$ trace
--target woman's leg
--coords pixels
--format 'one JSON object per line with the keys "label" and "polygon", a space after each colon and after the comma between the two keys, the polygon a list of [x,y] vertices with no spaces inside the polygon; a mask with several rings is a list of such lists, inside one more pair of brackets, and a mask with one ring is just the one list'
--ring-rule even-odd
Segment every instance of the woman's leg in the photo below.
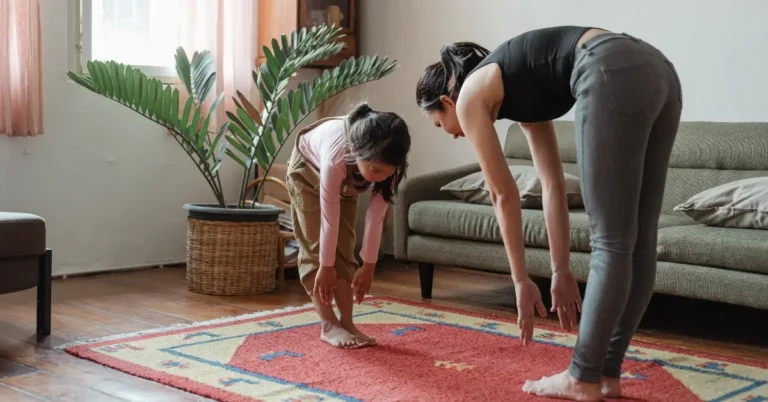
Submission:
{"label": "woman's leg", "polygon": [[669,74],[670,87],[678,89],[670,94],[664,107],[652,127],[644,161],[643,180],[640,197],[638,220],[638,236],[632,256],[632,279],[627,304],[616,329],[611,338],[603,370],[604,382],[604,395],[617,398],[620,394],[618,383],[621,373],[621,367],[625,353],[652,296],[656,273],[658,224],[663,200],[669,160],[679,124],[682,106],[678,83],[675,75]]}
{"label": "woman's leg", "polygon": [[647,51],[636,42],[625,38],[616,38],[585,50],[574,89],[577,95],[576,116],[576,141],[585,206],[589,217],[592,249],[589,278],[584,301],[579,333],[571,364],[567,371],[526,385],[526,391],[544,396],[553,396],[577,400],[601,400],[600,382],[609,343],[628,302],[633,280],[633,256],[638,237],[640,209],[646,156],[654,124],[667,98],[669,90],[661,59],[650,57]]}

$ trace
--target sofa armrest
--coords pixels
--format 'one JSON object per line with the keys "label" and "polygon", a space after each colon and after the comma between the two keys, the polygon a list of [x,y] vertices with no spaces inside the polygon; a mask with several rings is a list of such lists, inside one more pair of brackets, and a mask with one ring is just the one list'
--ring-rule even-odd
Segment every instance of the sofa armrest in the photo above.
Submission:
{"label": "sofa armrest", "polygon": [[402,182],[395,200],[393,221],[394,229],[394,249],[396,259],[407,260],[407,238],[410,233],[408,222],[408,212],[411,205],[417,202],[427,200],[443,200],[450,199],[454,197],[446,192],[441,192],[440,188],[453,181],[470,174],[481,171],[479,164],[475,163],[454,168],[430,173],[408,178]]}

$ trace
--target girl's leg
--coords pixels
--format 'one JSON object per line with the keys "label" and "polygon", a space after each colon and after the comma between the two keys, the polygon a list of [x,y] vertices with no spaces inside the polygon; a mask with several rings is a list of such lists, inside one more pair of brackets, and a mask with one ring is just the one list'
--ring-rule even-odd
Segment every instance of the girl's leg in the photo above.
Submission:
{"label": "girl's leg", "polygon": [[360,344],[356,337],[343,328],[333,309],[333,305],[325,305],[316,297],[312,294],[316,275],[319,265],[320,209],[319,194],[309,180],[315,181],[319,180],[314,172],[307,168],[300,157],[295,152],[290,163],[287,181],[288,190],[291,200],[291,211],[295,236],[299,245],[298,268],[302,285],[311,298],[321,322],[321,339],[333,346],[344,348],[356,347]]}
{"label": "girl's leg", "polygon": [[376,342],[375,339],[361,332],[353,323],[353,308],[354,304],[353,295],[353,291],[351,287],[351,282],[340,278],[337,282],[338,286],[335,292],[335,298],[340,314],[342,327],[355,336],[366,346],[375,346]]}
{"label": "girl's leg", "polygon": [[335,299],[339,310],[342,326],[367,346],[372,346],[376,344],[375,339],[364,334],[353,324],[353,316],[354,296],[351,284],[355,273],[359,265],[354,255],[356,243],[356,228],[358,208],[358,197],[343,198],[341,204],[339,234],[336,259],[338,276],[335,294]]}
{"label": "girl's leg", "polygon": [[[326,342],[335,347],[346,348],[355,348],[361,346],[360,340],[353,334],[346,330],[336,315],[332,305],[323,304],[317,297],[313,296],[311,298],[316,311],[320,317],[321,321],[321,340]],[[339,304],[338,299],[337,295],[337,304]],[[339,309],[341,310],[340,304]]]}

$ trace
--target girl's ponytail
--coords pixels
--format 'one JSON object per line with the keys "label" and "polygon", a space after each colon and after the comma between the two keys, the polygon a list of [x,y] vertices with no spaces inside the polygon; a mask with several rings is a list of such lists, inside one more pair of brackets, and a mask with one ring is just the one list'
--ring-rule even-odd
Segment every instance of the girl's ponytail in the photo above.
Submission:
{"label": "girl's ponytail", "polygon": [[366,102],[362,102],[355,107],[348,115],[347,120],[349,126],[351,126],[363,119],[374,112]]}

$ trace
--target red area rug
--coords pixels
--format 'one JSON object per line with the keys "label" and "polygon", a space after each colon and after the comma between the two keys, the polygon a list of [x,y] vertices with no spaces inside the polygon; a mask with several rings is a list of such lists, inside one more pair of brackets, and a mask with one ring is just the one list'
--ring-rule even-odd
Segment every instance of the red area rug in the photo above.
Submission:
{"label": "red area rug", "polygon": [[[523,347],[518,338],[518,329],[513,320],[387,298],[371,298],[355,310],[360,329],[377,338],[380,346],[355,350],[339,350],[319,341],[318,318],[309,307],[230,318],[188,326],[97,340],[65,348],[73,355],[138,376],[221,401],[278,401],[282,402],[333,401],[543,401],[520,391],[524,380],[551,374],[567,366],[576,337],[553,328],[538,326],[533,346]],[[625,397],[637,401],[728,401],[755,402],[768,401],[768,365],[662,347],[638,342],[631,346],[624,368],[623,383]]]}

